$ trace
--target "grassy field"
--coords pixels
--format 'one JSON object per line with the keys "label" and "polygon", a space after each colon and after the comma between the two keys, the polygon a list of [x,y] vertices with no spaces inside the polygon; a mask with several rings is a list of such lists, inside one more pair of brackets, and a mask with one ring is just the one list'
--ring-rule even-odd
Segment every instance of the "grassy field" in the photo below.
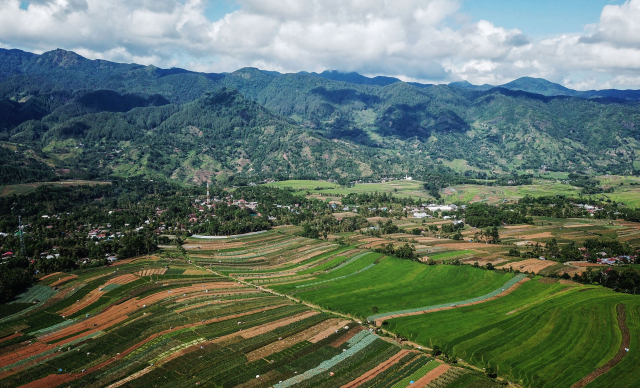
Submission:
{"label": "grassy field", "polygon": [[[45,279],[18,299],[19,307],[25,304],[21,301],[38,297],[42,302],[26,314],[0,322],[0,386],[12,387],[31,383],[35,386],[107,386],[112,384],[138,387],[215,386],[219,387],[250,386],[256,387],[289,386],[325,387],[349,383],[390,358],[398,358],[398,367],[403,368],[420,357],[417,352],[403,354],[400,347],[385,341],[350,320],[313,310],[308,307],[200,269],[184,260],[167,260],[148,256],[111,268],[90,269],[71,274],[60,273]],[[3,306],[1,312],[14,314],[24,310]],[[75,306],[82,308],[63,318],[64,311]],[[189,271],[202,272],[203,276],[188,276]],[[149,271],[165,272],[159,275],[145,276]],[[59,290],[53,290],[52,284],[59,284]],[[324,368],[332,368],[330,376]],[[117,287],[108,287],[120,281]]]}
{"label": "grassy field", "polygon": [[[610,360],[618,350],[622,338],[617,326],[616,305],[620,303],[625,304],[628,310],[637,315],[640,299],[634,296],[617,294],[612,291],[597,287],[573,286],[558,284],[543,284],[534,280],[526,283],[510,295],[484,304],[428,314],[398,318],[389,320],[390,329],[398,332],[410,339],[426,346],[438,345],[447,352],[482,367],[492,366],[514,381],[525,386],[540,387],[568,387],[593,370]],[[601,377],[597,386],[635,386],[637,379],[633,370],[617,367],[619,374],[607,373]],[[626,319],[634,340],[638,342],[638,331],[640,323],[636,315]],[[629,353],[624,361],[628,366],[640,359],[640,353]]]}
{"label": "grassy field", "polygon": [[[635,369],[640,356],[640,300],[637,296],[617,293],[596,285],[580,285],[532,276],[511,289],[510,285],[521,279],[512,274],[464,265],[428,265],[383,255],[357,247],[377,241],[399,243],[410,236],[400,233],[374,239],[358,234],[348,235],[348,245],[294,236],[295,228],[279,228],[262,234],[223,240],[188,239],[184,246],[189,256],[169,259],[163,253],[131,260],[109,268],[88,269],[48,277],[10,304],[0,306],[0,386],[19,386],[33,381],[39,386],[104,386],[116,383],[134,387],[203,385],[229,387],[333,387],[348,384],[384,362],[394,360],[389,368],[361,387],[402,387],[439,365],[418,349],[410,350],[374,334],[378,326],[365,322],[363,327],[356,322],[378,313],[385,332],[394,333],[426,349],[438,345],[449,356],[456,356],[479,368],[496,367],[500,376],[523,387],[568,387],[612,359],[619,349],[622,338],[616,308],[624,303],[631,337],[630,350],[616,367],[589,385],[601,387],[635,387],[639,381]],[[607,233],[635,238],[634,224],[614,225],[595,220],[540,219],[534,224],[499,229],[506,242],[576,239]],[[440,263],[463,257],[470,265],[473,261],[516,264],[519,259],[504,256],[511,245],[496,245],[439,239],[433,236],[412,236],[418,249]],[[454,366],[437,380],[436,387],[492,387],[496,385],[481,374]],[[446,308],[424,314],[391,318],[384,313],[442,305]],[[472,299],[480,303],[462,307],[450,305]],[[406,226],[421,220],[393,220]],[[510,292],[497,298],[488,299],[505,288]],[[349,319],[332,313],[351,314]],[[42,301],[33,305],[33,297]]]}
{"label": "grassy field", "polygon": [[38,187],[47,185],[67,187],[71,186],[90,185],[99,185],[110,184],[110,182],[85,181],[83,180],[74,180],[72,181],[48,182],[39,182],[20,184],[0,186],[0,197],[15,195],[20,195],[35,191]]}
{"label": "grassy field", "polygon": [[[445,202],[476,202],[499,203],[505,201],[516,201],[526,195],[535,197],[553,195],[579,196],[581,188],[572,186],[553,179],[534,179],[533,185],[515,186],[455,185],[440,191]],[[352,193],[362,193],[381,192],[390,193],[402,197],[410,197],[426,201],[433,200],[422,187],[422,182],[415,180],[402,180],[380,183],[363,183],[350,187],[342,187],[335,183],[323,181],[311,181],[291,180],[272,183],[268,185],[279,187],[288,187],[300,191],[300,195],[305,195],[309,191],[311,197],[327,200],[340,200],[340,196]],[[631,183],[640,184],[640,178],[634,177],[610,176],[598,176],[603,185],[615,186],[615,191],[604,195],[613,200],[624,203],[630,206],[640,206],[640,186],[630,185]],[[566,179],[566,174],[559,174],[556,179]],[[597,195],[599,199],[602,195]]]}
{"label": "grassy field", "polygon": [[[428,266],[387,256],[372,268],[360,274],[328,283],[315,289],[296,288],[301,285],[314,282],[308,281],[272,287],[277,291],[285,293],[295,291],[295,296],[333,310],[353,314],[362,318],[372,315],[372,307],[376,306],[380,313],[457,301],[486,294],[502,286],[512,275],[495,273],[465,266]],[[376,259],[372,257],[362,259],[347,266],[338,271],[316,277],[320,281],[355,272]]]}

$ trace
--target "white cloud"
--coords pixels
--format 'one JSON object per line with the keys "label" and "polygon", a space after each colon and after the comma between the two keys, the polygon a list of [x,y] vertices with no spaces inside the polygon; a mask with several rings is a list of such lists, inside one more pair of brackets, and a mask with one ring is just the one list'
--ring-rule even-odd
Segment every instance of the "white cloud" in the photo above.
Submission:
{"label": "white cloud", "polygon": [[506,29],[487,21],[473,22],[459,12],[461,0],[238,0],[241,9],[213,22],[204,17],[207,0],[32,0],[27,10],[20,9],[21,0],[0,0],[0,40],[5,46],[40,52],[59,47],[75,51],[87,57],[164,66],[179,66],[201,71],[232,71],[245,65],[280,71],[319,71],[330,69],[397,76],[410,80],[443,82],[466,79],[473,83],[500,84],[521,76],[539,76],[580,89],[607,87],[640,88],[640,0],[629,0],[622,4],[604,6],[599,22],[585,27],[585,31],[538,40],[526,36],[516,29]]}

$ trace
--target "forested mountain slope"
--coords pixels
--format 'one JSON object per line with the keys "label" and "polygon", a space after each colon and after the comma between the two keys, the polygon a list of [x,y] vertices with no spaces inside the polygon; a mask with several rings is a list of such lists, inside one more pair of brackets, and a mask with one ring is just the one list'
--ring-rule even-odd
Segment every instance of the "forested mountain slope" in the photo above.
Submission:
{"label": "forested mountain slope", "polygon": [[[438,165],[440,170],[448,166],[470,171],[500,173],[537,169],[583,172],[637,173],[640,144],[640,103],[630,100],[552,96],[486,86],[473,88],[466,84],[440,85],[414,85],[389,78],[374,79],[336,72],[283,74],[246,68],[227,74],[206,74],[177,69],[162,70],[157,67],[89,60],[69,51],[59,50],[37,55],[15,50],[0,50],[0,127],[2,184],[62,176],[90,178],[137,174],[197,183],[209,180],[248,182],[277,177],[331,178],[345,180],[406,174],[426,174]],[[532,79],[514,81],[512,87],[537,85],[544,94],[555,86]]]}

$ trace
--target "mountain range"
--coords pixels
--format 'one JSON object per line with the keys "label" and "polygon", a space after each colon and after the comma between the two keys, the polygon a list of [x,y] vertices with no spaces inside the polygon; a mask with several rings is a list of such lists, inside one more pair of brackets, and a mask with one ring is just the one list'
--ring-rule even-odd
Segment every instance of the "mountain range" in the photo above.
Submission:
{"label": "mountain range", "polygon": [[408,83],[392,77],[366,77],[356,73],[336,72],[282,74],[250,68],[220,74],[91,60],[69,51],[55,50],[38,55],[18,50],[0,50],[0,184],[66,177],[90,178],[139,175],[170,178],[185,182],[249,182],[272,178],[328,178],[345,181],[411,174],[417,177],[435,169],[472,176],[543,170],[594,173],[638,173],[640,165],[636,160],[640,149],[640,91],[628,90],[575,91],[542,79],[524,77],[497,87],[459,82],[443,85]]}

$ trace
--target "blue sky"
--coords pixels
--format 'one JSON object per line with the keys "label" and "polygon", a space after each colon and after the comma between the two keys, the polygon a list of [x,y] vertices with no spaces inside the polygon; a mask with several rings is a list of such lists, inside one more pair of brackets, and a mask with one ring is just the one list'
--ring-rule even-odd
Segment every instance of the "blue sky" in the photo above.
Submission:
{"label": "blue sky", "polygon": [[484,19],[506,28],[517,28],[526,34],[534,36],[543,36],[582,31],[585,25],[597,22],[604,6],[610,4],[622,4],[624,0],[466,0],[460,11],[469,15],[476,21]]}
{"label": "blue sky", "polygon": [[[505,28],[518,28],[525,34],[537,37],[566,33],[582,31],[585,25],[597,22],[604,6],[610,4],[622,4],[625,0],[464,0],[460,12],[470,16],[473,21],[486,20]],[[212,21],[217,21],[229,13],[242,8],[235,0],[211,0],[206,8],[205,15]]]}

